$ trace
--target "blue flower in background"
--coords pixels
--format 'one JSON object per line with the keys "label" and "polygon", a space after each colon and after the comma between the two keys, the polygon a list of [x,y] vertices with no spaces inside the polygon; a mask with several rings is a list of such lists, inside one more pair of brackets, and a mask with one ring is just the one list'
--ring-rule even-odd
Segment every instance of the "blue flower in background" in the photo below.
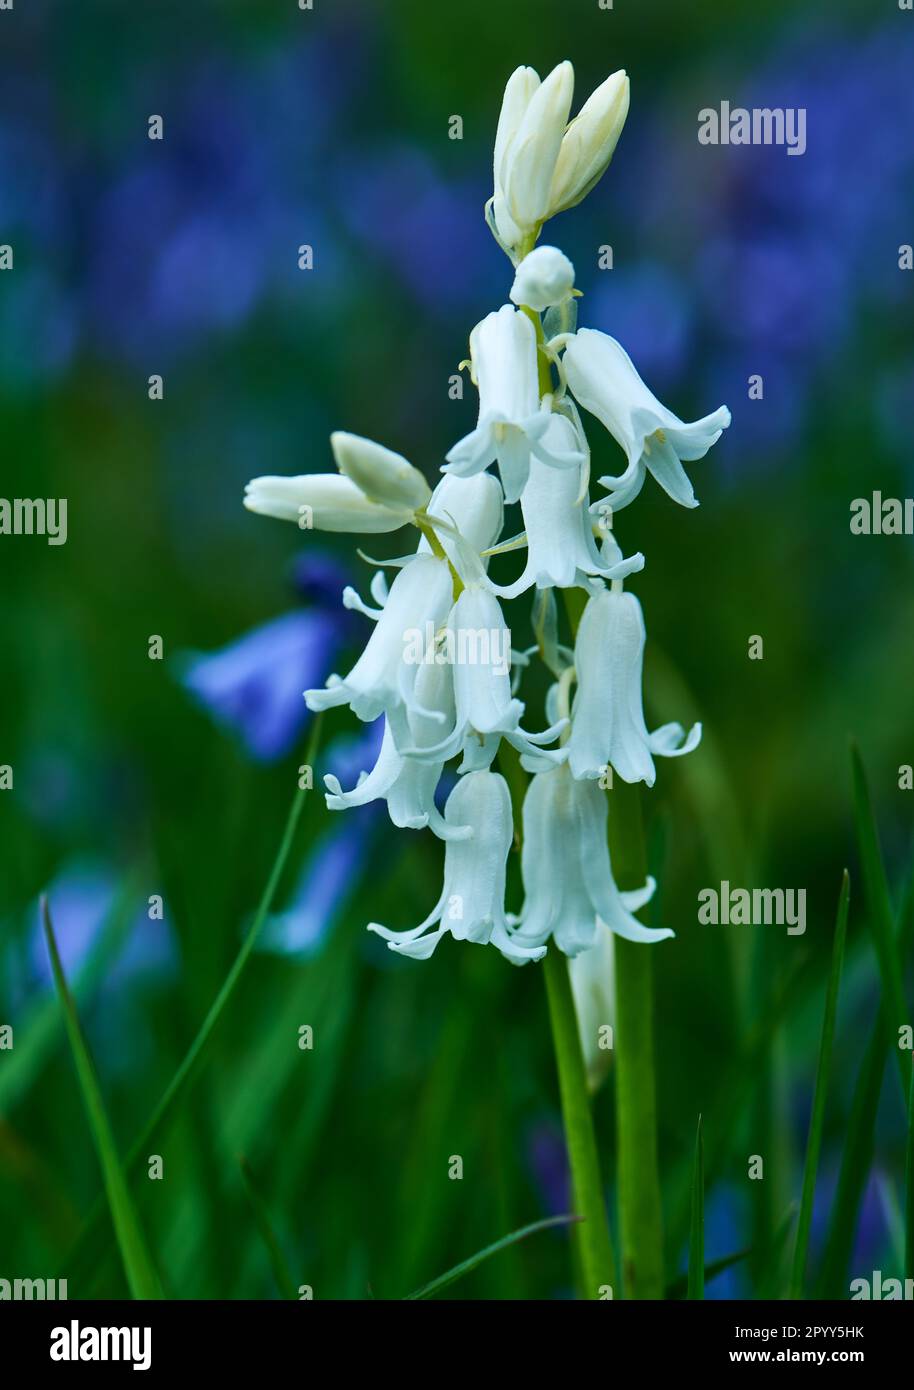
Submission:
{"label": "blue flower in background", "polygon": [[284,755],[298,740],[309,718],[303,690],[323,684],[340,649],[352,632],[353,615],[338,605],[348,577],[329,555],[305,555],[295,562],[292,579],[297,592],[314,601],[314,606],[284,614],[252,630],[215,653],[178,658],[181,682],[220,725],[239,735],[249,755],[258,761],[272,761]]}
{"label": "blue flower in background", "polygon": [[298,740],[308,717],[302,691],[325,680],[338,644],[337,624],[331,614],[311,611],[290,612],[251,631],[219,651],[187,660],[182,673],[182,682],[219,723],[239,733],[250,755],[260,761],[270,761],[283,755]]}
{"label": "blue flower in background", "polygon": [[543,1209],[548,1216],[559,1215],[571,1210],[571,1181],[566,1149],[561,1129],[550,1120],[540,1119],[528,1133],[525,1145],[527,1162],[540,1198]]}
{"label": "blue flower in background", "polygon": [[[309,853],[287,907],[267,919],[257,949],[282,955],[309,956],[318,951],[354,893],[359,889],[361,877],[372,847],[375,831],[386,819],[383,806],[376,802],[341,816],[330,816],[327,828],[320,834]],[[321,756],[321,774],[331,773],[346,785],[355,784],[360,774],[374,765],[380,749],[385,720],[381,717],[358,732],[335,739]]]}
{"label": "blue flower in background", "polygon": [[687,365],[694,327],[694,311],[688,287],[671,271],[659,263],[645,262],[598,276],[595,287],[586,291],[587,324],[616,338],[637,363],[645,380],[661,387],[678,378]]}
{"label": "blue flower in background", "polygon": [[[79,858],[64,865],[46,889],[63,969],[70,984],[77,980],[89,962],[115,907],[120,884],[109,866]],[[169,975],[177,964],[171,928],[165,919],[149,919],[147,899],[138,904],[112,955],[104,961],[101,979],[105,994],[112,997],[126,992],[137,983]],[[36,995],[54,991],[54,984],[41,917],[38,899],[28,908],[28,927],[23,937],[8,929],[2,933],[8,943],[6,967],[14,1007],[24,1005]]]}
{"label": "blue flower in background", "polygon": [[466,182],[442,177],[424,152],[409,145],[361,151],[344,168],[337,183],[340,206],[352,235],[358,237],[370,252],[383,258],[406,286],[415,300],[437,315],[451,313],[485,294],[501,268],[484,227],[483,210],[488,191],[483,181]]}
{"label": "blue flower in background", "polygon": [[324,942],[353,894],[359,890],[360,875],[370,850],[373,828],[380,822],[378,807],[366,807],[339,820],[319,836],[308,856],[290,901],[284,911],[269,916],[257,949],[277,954],[300,956],[313,955]]}

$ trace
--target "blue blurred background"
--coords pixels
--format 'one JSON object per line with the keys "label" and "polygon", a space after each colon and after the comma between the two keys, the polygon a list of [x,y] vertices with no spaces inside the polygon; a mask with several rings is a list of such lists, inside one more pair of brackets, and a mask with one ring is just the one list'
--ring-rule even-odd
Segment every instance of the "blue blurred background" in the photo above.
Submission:
{"label": "blue blurred background", "polygon": [[[908,863],[912,792],[899,789],[898,767],[912,761],[912,538],[851,535],[848,507],[860,495],[911,496],[912,274],[899,271],[899,246],[914,239],[914,31],[909,13],[863,4],[618,3],[432,6],[411,0],[129,6],[92,0],[78,6],[29,4],[0,15],[0,242],[14,247],[14,270],[0,273],[0,412],[6,497],[67,497],[67,545],[14,536],[0,540],[3,658],[0,763],[14,767],[14,788],[0,792],[0,1021],[15,1025],[15,1049],[0,1055],[0,1276],[71,1273],[71,1298],[124,1291],[111,1241],[90,1268],[69,1256],[100,1182],[38,932],[37,895],[47,890],[121,1147],[142,1127],[227,972],[273,859],[308,734],[301,690],[344,668],[365,637],[365,620],[340,608],[342,586],[371,576],[346,539],[310,537],[243,511],[243,483],[257,474],[328,470],[332,428],[379,438],[433,475],[476,411],[448,393],[472,324],[506,299],[512,272],[482,221],[501,89],[514,66],[575,62],[578,105],[610,70],[627,68],[632,110],[611,170],[592,195],[547,230],[576,263],[581,322],[619,337],[659,396],[686,419],[728,403],[733,427],[692,474],[702,507],[686,514],[652,487],[617,522],[625,553],[643,548],[649,716],[705,722],[702,750],[663,769],[646,803],[661,919],[678,937],[656,955],[661,1166],[671,1282],[685,1265],[693,1126],[702,1111],[708,1148],[708,1259],[755,1250],[709,1286],[709,1296],[760,1296],[778,1285],[782,1223],[797,1198],[840,870],[854,861],[847,735],[864,749],[893,888]],[[239,1176],[238,1154],[247,1155],[293,1271],[321,1297],[397,1296],[514,1227],[569,1206],[542,979],[487,952],[448,943],[424,966],[396,960],[363,927],[370,918],[404,927],[422,919],[438,893],[442,847],[430,835],[394,831],[378,807],[334,817],[313,795],[269,926],[191,1095],[158,1140],[166,1181],[136,1183],[144,1220],[170,1293],[180,1297],[276,1297],[273,1275]],[[824,1257],[823,1240],[855,1081],[879,1001],[857,881],[812,1248],[820,1287],[846,1297],[848,1275],[898,1272],[904,1116],[889,1073],[854,1251],[845,1269]],[[697,890],[717,882],[807,888],[808,933],[696,925]],[[455,1297],[563,1297],[571,1288],[566,1236],[549,1233],[497,1259],[453,1290]],[[806,107],[808,149],[699,146],[697,112],[721,103]],[[316,765],[350,783],[372,760],[378,732],[334,715]],[[594,1102],[612,1202],[612,1074]],[[620,471],[618,451],[594,429],[595,474]],[[766,1155],[765,1182],[746,1179],[752,1153]],[[449,1155],[464,1156],[464,1181],[447,1180]],[[314,1052],[298,1050],[300,1025],[315,1028]],[[150,115],[163,116],[164,139],[146,139]],[[164,377],[164,399],[148,399],[150,375]],[[750,375],[763,375],[764,399],[749,400]],[[764,660],[747,659],[754,634],[764,637]],[[313,247],[313,270],[298,269],[300,245]],[[397,554],[398,537],[367,548]]]}

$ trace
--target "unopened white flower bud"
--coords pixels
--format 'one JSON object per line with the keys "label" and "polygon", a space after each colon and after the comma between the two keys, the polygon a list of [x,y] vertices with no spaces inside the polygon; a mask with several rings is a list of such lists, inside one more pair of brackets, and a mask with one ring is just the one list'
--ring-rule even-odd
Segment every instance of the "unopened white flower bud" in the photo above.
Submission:
{"label": "unopened white flower bud", "polygon": [[557,66],[541,84],[533,69],[520,68],[513,74],[506,89],[496,138],[494,215],[502,241],[513,247],[534,234],[548,215],[552,180],[568,117],[573,91],[574,77],[572,65],[566,61]]}
{"label": "unopened white flower bud", "polygon": [[543,312],[550,307],[559,305],[570,299],[574,286],[575,271],[571,261],[558,248],[543,245],[533,250],[523,259],[518,267],[510,294],[511,300],[519,306],[524,305],[538,312]]}
{"label": "unopened white flower bud", "polygon": [[353,481],[371,501],[393,509],[404,509],[412,512],[426,505],[431,495],[431,489],[420,471],[401,455],[366,438],[354,434],[338,431],[331,435],[330,441],[336,463],[341,473]]}
{"label": "unopened white flower bud", "polygon": [[611,159],[626,119],[629,107],[630,84],[626,73],[621,70],[608,77],[594,92],[565,132],[554,169],[550,192],[548,213],[550,217],[575,205],[582,200],[604,173]]}

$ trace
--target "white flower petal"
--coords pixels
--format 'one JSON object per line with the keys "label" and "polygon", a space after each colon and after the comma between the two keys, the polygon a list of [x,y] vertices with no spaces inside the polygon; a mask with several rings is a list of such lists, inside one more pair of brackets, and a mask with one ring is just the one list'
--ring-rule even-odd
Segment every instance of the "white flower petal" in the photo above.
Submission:
{"label": "white flower petal", "polygon": [[611,484],[623,494],[615,505],[622,506],[632,499],[643,481],[642,467],[651,471],[670,496],[687,507],[696,505],[691,485],[679,461],[702,459],[731,421],[726,406],[689,425],[662,405],[641,379],[627,353],[615,339],[594,329],[583,329],[568,339],[562,361],[566,381],[576,400],[599,419],[625,451],[630,469]]}
{"label": "white flower petal", "polygon": [[396,530],[411,520],[412,509],[392,509],[369,500],[358,486],[349,479],[335,474],[308,474],[296,476],[267,476],[256,478],[246,485],[244,504],[247,509],[257,513],[295,522],[303,529],[315,529],[335,532],[380,533]]}

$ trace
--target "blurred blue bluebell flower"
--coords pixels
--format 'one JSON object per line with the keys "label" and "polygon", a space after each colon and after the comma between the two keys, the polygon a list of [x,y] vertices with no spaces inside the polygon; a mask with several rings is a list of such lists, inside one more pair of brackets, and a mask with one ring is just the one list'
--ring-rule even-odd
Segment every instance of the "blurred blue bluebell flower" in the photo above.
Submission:
{"label": "blurred blue bluebell flower", "polygon": [[347,575],[328,554],[301,556],[294,564],[292,578],[298,593],[316,600],[313,606],[284,614],[261,625],[212,654],[181,655],[177,661],[181,682],[220,725],[238,735],[251,758],[265,763],[280,758],[295,745],[309,718],[303,691],[324,681],[335,657],[351,633],[354,620],[349,611],[336,609]]}
{"label": "blurred blue bluebell flower", "polygon": [[[109,866],[96,861],[76,859],[65,864],[46,888],[62,964],[69,982],[74,982],[86,967],[115,906],[119,888],[116,875]],[[104,964],[103,989],[108,996],[122,993],[140,981],[168,975],[177,964],[171,929],[166,918],[149,919],[147,899],[139,901],[114,956]],[[21,1006],[40,993],[53,992],[54,984],[41,918],[38,898],[29,906],[26,933],[19,937],[12,929],[3,933],[8,943],[5,966],[13,1004]]]}

